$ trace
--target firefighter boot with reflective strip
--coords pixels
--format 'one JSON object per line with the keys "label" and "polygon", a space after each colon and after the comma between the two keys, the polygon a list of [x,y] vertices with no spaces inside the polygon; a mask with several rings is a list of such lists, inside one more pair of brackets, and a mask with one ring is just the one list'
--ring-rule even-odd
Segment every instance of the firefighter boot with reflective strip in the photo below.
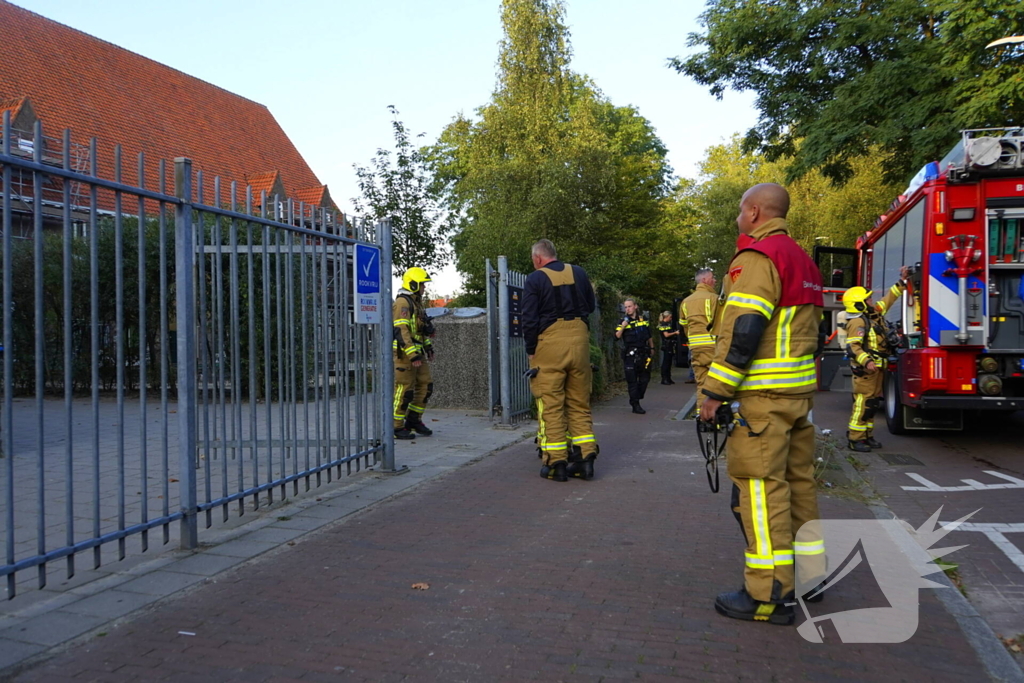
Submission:
{"label": "firefighter boot with reflective strip", "polygon": [[802,596],[805,602],[814,603],[820,603],[824,598],[824,592],[828,585],[828,581],[824,580],[808,591],[804,596]]}
{"label": "firefighter boot with reflective strip", "polygon": [[583,456],[581,446],[573,446],[571,451],[568,456],[569,460],[566,470],[568,476],[586,480],[592,479],[594,475],[594,461],[597,456],[596,452]]}
{"label": "firefighter boot with reflective strip", "polygon": [[403,426],[403,427],[394,429],[394,438],[401,440],[411,440],[416,438],[414,433],[407,427]]}
{"label": "firefighter boot with reflective strip", "polygon": [[858,440],[856,441],[849,441],[848,444],[849,449],[856,452],[869,453],[871,452],[871,447],[866,440]]}
{"label": "firefighter boot with reflective strip", "polygon": [[881,443],[872,437],[868,437],[864,440],[871,449],[878,449],[884,447]]}
{"label": "firefighter boot with reflective strip", "polygon": [[777,625],[790,625],[794,623],[795,617],[792,605],[759,602],[751,597],[744,587],[737,591],[719,594],[715,602],[715,608],[718,613],[731,618],[754,621],[766,622]]}
{"label": "firefighter boot with reflective strip", "polygon": [[565,482],[568,481],[566,461],[559,461],[550,466],[546,465],[542,466],[540,473],[541,478],[549,479],[560,482]]}

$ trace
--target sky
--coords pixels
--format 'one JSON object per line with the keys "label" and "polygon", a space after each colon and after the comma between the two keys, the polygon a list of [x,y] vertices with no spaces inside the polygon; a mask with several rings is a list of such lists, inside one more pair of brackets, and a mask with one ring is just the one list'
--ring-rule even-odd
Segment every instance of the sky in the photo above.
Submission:
{"label": "sky", "polygon": [[[470,116],[491,97],[496,81],[496,63],[501,36],[500,0],[390,0],[374,3],[363,0],[177,0],[168,3],[133,0],[12,0],[17,5],[177,69],[267,106],[342,210],[349,213],[358,190],[353,164],[367,165],[378,148],[394,146],[388,105],[395,105],[408,129],[429,144],[458,113]],[[574,56],[571,69],[589,75],[614,105],[634,105],[653,125],[669,151],[669,162],[678,176],[695,177],[705,149],[751,127],[757,120],[753,94],[729,92],[717,101],[706,88],[666,67],[668,58],[689,53],[687,34],[699,30],[698,17],[705,4],[698,0],[566,0],[566,14]],[[461,281],[451,267],[436,276],[433,291],[440,294],[454,293]]]}

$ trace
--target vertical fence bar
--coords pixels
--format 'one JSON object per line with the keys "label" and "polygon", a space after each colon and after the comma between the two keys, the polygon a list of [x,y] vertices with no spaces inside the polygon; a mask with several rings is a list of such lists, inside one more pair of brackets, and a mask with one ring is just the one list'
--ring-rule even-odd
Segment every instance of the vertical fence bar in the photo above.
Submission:
{"label": "vertical fence bar", "polygon": [[[4,368],[3,385],[3,449],[6,479],[5,494],[6,564],[13,565],[15,561],[14,470],[13,427],[13,340],[12,317],[13,307],[12,284],[12,230],[11,209],[12,171],[10,165],[5,164],[2,171],[3,183],[2,203],[3,241],[3,363]],[[4,156],[10,156],[11,123],[9,110],[3,112],[2,129],[2,148]],[[15,572],[7,574],[7,598],[12,599],[16,595]]]}
{"label": "vertical fence bar", "polygon": [[[124,290],[122,193],[117,191],[115,197],[115,326],[116,348],[115,354],[117,366],[115,375],[117,384],[116,396],[118,420],[117,441],[118,491],[117,495],[118,509],[118,531],[125,529],[125,488],[124,391],[125,376],[124,369],[125,364],[124,323]],[[114,152],[115,182],[122,183],[121,165],[121,146],[116,144]],[[125,558],[126,544],[125,538],[118,538],[118,557],[121,561]]]}
{"label": "vertical fence bar", "polygon": [[[148,380],[147,367],[148,359],[146,346],[147,332],[146,322],[147,316],[146,294],[148,285],[146,275],[146,250],[147,246],[145,200],[139,195],[137,214],[138,265],[139,329],[138,338],[139,348],[138,365],[139,398],[141,517],[140,522],[144,523],[148,521],[149,492],[148,483],[147,385]],[[139,152],[138,157],[137,181],[140,188],[145,188],[145,153]],[[148,530],[143,530],[141,536],[142,551],[148,550]]]}
{"label": "vertical fence bar", "polygon": [[195,322],[195,243],[192,221],[192,163],[190,159],[180,157],[175,159],[175,194],[178,200],[175,209],[175,263],[178,381],[180,500],[183,515],[180,532],[182,549],[195,549],[198,545],[197,497],[195,473],[195,459],[198,442],[196,413]]}
{"label": "vertical fence bar", "polygon": [[[214,219],[214,233],[213,238],[215,249],[213,270],[214,294],[216,306],[216,327],[217,335],[215,368],[217,372],[219,404],[219,446],[216,452],[221,462],[220,472],[221,478],[221,496],[227,498],[228,458],[228,412],[226,392],[228,371],[226,367],[226,362],[224,298],[222,217],[218,214]],[[214,179],[214,192],[213,205],[218,208],[222,208],[221,191],[221,178],[217,175]],[[222,520],[226,522],[229,518],[229,512],[226,504],[222,509]],[[235,385],[232,381],[232,400],[234,400]],[[211,460],[212,454],[207,452],[207,460]]]}
{"label": "vertical fence bar", "polygon": [[511,426],[512,405],[511,400],[511,379],[508,312],[509,308],[507,257],[498,255],[498,270],[499,274],[498,287],[498,310],[500,385],[501,411],[501,425],[506,426]]}
{"label": "vertical fence bar", "polygon": [[[166,518],[170,511],[169,492],[170,467],[169,462],[170,437],[169,432],[169,376],[170,372],[169,343],[169,318],[167,252],[167,225],[166,206],[162,201],[159,206],[159,243],[160,333],[161,423],[162,515]],[[159,189],[161,194],[166,195],[166,162],[160,159],[159,168]],[[168,524],[163,524],[163,545],[170,542],[170,529]]]}
{"label": "vertical fence bar", "polygon": [[[93,537],[98,538],[101,532],[100,442],[100,408],[99,401],[100,379],[99,369],[100,339],[99,305],[98,224],[98,190],[96,184],[90,184],[90,217],[89,228],[90,250],[90,315],[92,415],[92,462],[93,472],[92,487]],[[93,137],[90,141],[90,158],[91,174],[93,178],[98,177],[97,140]],[[95,569],[101,565],[101,548],[97,545],[93,551],[93,564]]]}
{"label": "vertical fence bar", "polygon": [[[380,431],[383,454],[383,467],[385,471],[396,472],[394,440],[394,430],[389,427],[393,419],[393,406],[389,398],[394,389],[394,366],[392,360],[392,337],[388,332],[393,328],[392,309],[392,228],[391,219],[387,218],[377,224],[377,241],[381,248],[380,276],[381,280],[381,291],[380,322],[377,342],[380,367],[378,374],[380,389],[378,407],[381,417],[381,427]],[[358,301],[354,301],[354,305],[358,305]]]}
{"label": "vertical fence bar", "polygon": [[[216,377],[212,366],[211,329],[215,324],[210,315],[210,295],[208,291],[206,267],[206,213],[196,210],[197,225],[194,229],[195,236],[193,249],[196,256],[197,271],[196,278],[198,297],[198,325],[197,348],[200,360],[199,369],[201,380],[198,390],[198,409],[202,415],[202,458],[197,451],[196,469],[202,466],[205,503],[212,499],[212,488],[210,455],[211,451],[211,409],[216,397],[211,398],[211,380]],[[196,194],[195,203],[201,206],[204,202],[204,173],[200,169],[196,174]],[[212,510],[206,509],[204,517],[206,529],[212,525]],[[215,420],[217,414],[213,409],[213,416]]]}
{"label": "vertical fence bar", "polygon": [[[73,423],[73,346],[72,271],[73,264],[72,245],[71,202],[71,181],[64,180],[62,184],[63,190],[63,278],[64,368],[65,428],[65,520],[66,546],[74,545],[74,479],[73,458],[74,452]],[[63,156],[62,163],[64,170],[70,170],[70,129],[65,129],[63,133]],[[67,578],[72,578],[75,573],[74,552],[66,557]]]}
{"label": "vertical fence bar", "polygon": [[[242,465],[244,457],[241,445],[243,431],[241,355],[239,295],[240,291],[238,250],[238,229],[237,220],[232,217],[230,225],[230,254],[229,259],[230,281],[230,296],[232,377],[231,381],[233,406],[232,435],[233,447],[231,451],[232,458],[237,460],[239,474],[238,481],[242,482]],[[237,212],[237,183],[232,181],[230,205],[232,212]],[[223,489],[226,499],[228,490],[227,471],[225,466],[225,478]],[[229,514],[229,503],[223,505],[223,515],[226,521]]]}
{"label": "vertical fence bar", "polygon": [[[44,429],[45,391],[45,333],[43,259],[44,253],[42,198],[43,174],[33,170],[33,226],[34,286],[35,366],[37,461],[37,551],[40,556],[46,553],[45,477],[45,433]],[[37,120],[34,125],[33,136],[33,160],[38,164],[42,164],[43,139],[41,122]],[[44,562],[37,567],[39,589],[46,586],[46,566]],[[7,456],[13,458],[15,454],[11,453]]]}
{"label": "vertical fence bar", "polygon": [[489,401],[488,408],[489,418],[493,421],[495,414],[495,407],[500,399],[500,383],[497,378],[496,365],[499,359],[494,347],[497,335],[496,326],[496,317],[494,285],[494,272],[489,257],[485,262],[486,324],[488,363],[488,375]]}

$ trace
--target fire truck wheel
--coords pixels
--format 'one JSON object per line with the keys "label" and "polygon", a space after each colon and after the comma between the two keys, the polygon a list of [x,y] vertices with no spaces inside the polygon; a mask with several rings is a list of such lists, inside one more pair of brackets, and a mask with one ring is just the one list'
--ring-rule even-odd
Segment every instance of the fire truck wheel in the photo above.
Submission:
{"label": "fire truck wheel", "polygon": [[885,379],[884,394],[884,402],[886,422],[890,433],[896,435],[907,434],[906,416],[899,389],[899,380],[898,371],[888,372]]}

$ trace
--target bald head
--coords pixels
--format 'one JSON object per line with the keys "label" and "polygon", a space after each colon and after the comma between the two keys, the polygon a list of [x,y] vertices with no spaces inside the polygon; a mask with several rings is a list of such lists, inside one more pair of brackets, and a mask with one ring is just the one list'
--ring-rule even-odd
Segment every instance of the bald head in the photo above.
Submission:
{"label": "bald head", "polygon": [[780,185],[775,183],[762,183],[749,188],[744,194],[740,203],[740,210],[737,221],[740,232],[748,235],[760,225],[774,218],[785,218],[788,214],[790,199],[788,191]]}

